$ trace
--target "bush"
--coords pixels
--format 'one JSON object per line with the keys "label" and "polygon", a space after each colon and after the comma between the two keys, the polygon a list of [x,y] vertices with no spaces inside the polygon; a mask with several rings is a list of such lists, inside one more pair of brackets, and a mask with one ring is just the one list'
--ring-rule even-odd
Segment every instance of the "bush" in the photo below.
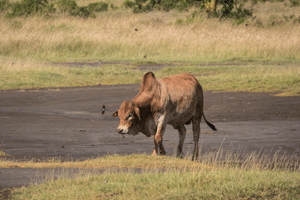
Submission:
{"label": "bush", "polygon": [[87,6],[89,7],[87,7],[90,12],[98,12],[107,11],[108,9],[108,4],[104,2],[97,2],[95,3],[91,3]]}
{"label": "bush", "polygon": [[191,2],[180,0],[162,0],[161,3],[161,5],[162,9],[167,11],[171,9],[176,9],[181,11],[186,9],[193,3]]}
{"label": "bush", "polygon": [[103,2],[91,3],[86,7],[79,7],[76,2],[75,0],[59,0],[57,4],[58,7],[60,11],[64,13],[68,13],[69,15],[76,16],[85,17],[94,16],[94,12],[108,11],[108,4]]}
{"label": "bush", "polygon": [[222,12],[221,18],[233,18],[237,20],[248,17],[252,16],[253,12],[253,10],[252,9],[248,9],[244,8],[244,4],[240,1],[228,0],[230,1],[224,1],[222,4],[223,8],[222,6],[221,12]]}
{"label": "bush", "polygon": [[87,17],[91,16],[92,13],[89,11],[88,7],[78,7],[74,13],[73,14],[74,16]]}
{"label": "bush", "polygon": [[11,17],[15,17],[23,15],[30,15],[46,13],[55,12],[54,5],[55,4],[49,4],[47,0],[23,0],[20,2],[16,2],[11,4],[11,12],[8,13],[8,16]]}
{"label": "bush", "polygon": [[300,0],[289,0],[291,4],[291,7],[295,7],[300,5]]}
{"label": "bush", "polygon": [[78,8],[78,6],[75,0],[59,0],[57,4],[57,6],[60,11],[64,13],[69,13],[70,15],[74,15],[74,12],[75,14]]}
{"label": "bush", "polygon": [[132,1],[130,0],[126,0],[123,2],[123,6],[126,8],[132,8],[134,13],[147,12],[151,11],[156,8],[157,9],[167,11],[174,9],[180,10],[181,11],[186,9],[194,4],[195,0],[161,0],[159,4],[158,3],[156,0],[136,0]]}
{"label": "bush", "polygon": [[123,6],[128,9],[129,8],[134,8],[132,7],[136,4],[134,2],[129,0],[125,0],[123,3]]}
{"label": "bush", "polygon": [[[8,0],[0,0],[0,11],[8,10],[6,17],[16,17],[24,15],[29,16],[27,15],[42,14],[47,14],[56,12],[56,10],[53,3],[48,3],[48,0],[23,0],[10,4]],[[62,13],[66,13],[72,16],[89,17],[93,17],[95,16],[94,12],[108,11],[108,4],[103,2],[92,3],[85,7],[79,7],[75,0],[58,0],[56,6],[58,10]]]}
{"label": "bush", "polygon": [[0,11],[2,11],[7,10],[10,6],[10,4],[8,0],[0,0]]}

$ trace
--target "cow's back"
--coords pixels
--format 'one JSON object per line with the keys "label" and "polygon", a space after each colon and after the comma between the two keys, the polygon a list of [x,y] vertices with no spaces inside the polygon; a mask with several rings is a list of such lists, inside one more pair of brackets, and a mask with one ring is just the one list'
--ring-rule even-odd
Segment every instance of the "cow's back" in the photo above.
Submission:
{"label": "cow's back", "polygon": [[199,83],[195,77],[190,74],[179,74],[160,79],[159,81],[161,85],[161,104],[167,112],[167,123],[176,126],[179,124],[184,124],[195,114],[197,106],[203,107],[203,94],[202,89]]}

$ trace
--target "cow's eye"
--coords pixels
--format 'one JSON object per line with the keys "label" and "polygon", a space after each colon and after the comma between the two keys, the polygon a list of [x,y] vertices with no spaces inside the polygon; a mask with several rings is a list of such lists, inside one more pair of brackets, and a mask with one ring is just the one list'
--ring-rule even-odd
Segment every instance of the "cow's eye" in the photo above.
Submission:
{"label": "cow's eye", "polygon": [[132,113],[129,113],[127,117],[127,119],[131,118],[132,117]]}

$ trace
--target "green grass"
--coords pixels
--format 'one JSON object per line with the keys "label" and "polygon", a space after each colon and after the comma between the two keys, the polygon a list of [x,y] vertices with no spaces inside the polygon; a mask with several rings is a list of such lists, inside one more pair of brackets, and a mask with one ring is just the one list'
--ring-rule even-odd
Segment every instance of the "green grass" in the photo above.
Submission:
{"label": "green grass", "polygon": [[[205,90],[244,92],[268,92],[283,96],[296,96],[300,95],[300,69],[297,65],[291,64],[274,65],[250,64],[243,65],[199,66],[177,66],[164,68],[154,72],[157,78],[162,78],[170,75],[182,73],[190,73],[196,76]],[[87,67],[89,66],[79,67],[55,66],[43,63],[24,62],[26,63],[17,62],[13,65],[9,62],[4,62],[0,64],[0,90],[19,89],[25,89],[51,87],[64,87],[83,86],[103,84],[119,84],[140,83],[143,75],[147,71],[140,71],[137,66],[117,65],[109,65],[94,67]]]}
{"label": "green grass", "polygon": [[87,175],[84,177],[73,179],[63,179],[55,181],[50,181],[44,184],[13,190],[13,199],[107,199],[296,199],[300,198],[300,174],[291,172],[279,172],[265,171],[261,172],[226,169],[219,169],[217,170],[205,170],[190,172],[173,171],[162,173],[157,172],[153,173],[136,174],[132,173],[118,173],[98,175]]}
{"label": "green grass", "polygon": [[[63,162],[59,159],[54,159],[47,161],[23,161],[0,159],[0,168],[55,168],[59,167],[64,169],[61,173],[55,177],[49,173],[45,182],[39,185],[32,185],[28,187],[10,189],[9,193],[12,199],[300,199],[300,185],[299,158],[297,155],[289,156],[276,154],[272,156],[255,152],[247,153],[249,154],[229,151],[231,150],[223,151],[220,149],[216,152],[203,153],[198,161],[191,161],[191,156],[188,155],[182,159],[171,156],[152,156],[143,154],[139,155],[134,154],[125,156],[115,155],[111,155],[83,161],[77,161]],[[67,168],[79,168],[77,174],[72,178],[68,178],[70,172]],[[93,169],[107,169],[101,174],[94,170],[85,171],[84,168]],[[141,170],[137,173],[137,169]]]}
{"label": "green grass", "polygon": [[[115,155],[86,161],[74,162],[56,162],[56,166],[50,164],[54,162],[43,163],[43,162],[14,162],[14,166],[19,164],[27,168],[31,166],[24,166],[28,163],[33,167],[45,168],[43,167],[74,167],[74,164],[81,168],[104,168],[108,169],[104,173],[99,175],[92,171],[89,172],[79,171],[76,177],[72,178],[67,178],[68,172],[67,168],[57,179],[49,175],[46,182],[40,185],[32,185],[28,187],[16,188],[11,190],[12,199],[296,199],[300,198],[300,183],[299,162],[294,158],[289,158],[276,155],[272,158],[266,159],[266,155],[250,154],[243,160],[235,158],[236,154],[226,152],[227,157],[224,161],[215,153],[212,155],[203,155],[199,162],[192,162],[189,157],[182,159],[173,157],[159,156],[135,155],[121,156]],[[293,168],[283,165],[292,161]],[[125,168],[129,170],[117,171],[112,168]],[[135,173],[136,168],[142,168],[141,173]]]}
{"label": "green grass", "polygon": [[131,66],[113,65],[104,66],[98,67],[85,67],[77,68],[62,66],[50,66],[46,64],[36,64],[29,62],[30,63],[20,64],[17,63],[13,65],[11,63],[7,63],[1,66],[0,63],[0,89],[4,90],[15,89],[46,88],[44,87],[66,87],[83,86],[103,84],[111,84],[134,83],[139,82],[143,73],[133,70]]}
{"label": "green grass", "polygon": [[162,70],[162,75],[169,75],[179,73],[191,73],[195,75],[198,79],[204,90],[227,91],[232,91],[237,92],[241,91],[246,92],[262,92],[279,93],[276,95],[285,96],[295,96],[300,95],[300,68],[296,65],[276,65],[248,64],[250,65],[216,66],[199,67],[197,66],[179,67],[167,68]]}

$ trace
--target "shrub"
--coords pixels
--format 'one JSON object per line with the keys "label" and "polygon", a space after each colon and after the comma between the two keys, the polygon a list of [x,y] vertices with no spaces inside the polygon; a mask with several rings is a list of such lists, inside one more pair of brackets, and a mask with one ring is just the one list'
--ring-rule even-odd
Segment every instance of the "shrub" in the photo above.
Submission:
{"label": "shrub", "polygon": [[62,12],[65,13],[69,13],[70,15],[74,15],[74,14],[78,8],[78,6],[75,0],[59,0],[57,4],[58,9]]}
{"label": "shrub", "polygon": [[133,9],[134,14],[135,13],[152,11],[155,8],[161,10],[168,11],[174,9],[180,10],[181,11],[186,9],[194,4],[195,0],[161,0],[159,4],[156,0],[136,0],[132,1],[130,0],[126,0],[122,3],[125,8],[129,8]]}
{"label": "shrub", "polygon": [[8,0],[0,0],[0,11],[2,11],[7,10],[10,6],[10,4]]}
{"label": "shrub", "polygon": [[59,0],[57,4],[57,6],[61,12],[66,13],[73,16],[87,17],[94,16],[94,12],[98,12],[107,11],[108,9],[108,4],[103,2],[90,3],[88,6],[84,7],[79,7],[76,2],[75,0]]}
{"label": "shrub", "polygon": [[123,3],[123,6],[128,9],[129,8],[134,8],[132,7],[136,4],[134,2],[129,0],[125,0]]}
{"label": "shrub", "polygon": [[20,2],[16,2],[11,4],[11,12],[9,13],[8,14],[9,17],[15,17],[23,15],[29,15],[45,13],[55,12],[54,5],[53,3],[49,4],[47,0],[23,0]]}
{"label": "shrub", "polygon": [[87,7],[90,12],[98,12],[107,11],[108,9],[108,4],[104,2],[97,2],[95,3],[90,3]]}
{"label": "shrub", "polygon": [[193,3],[191,2],[180,0],[162,0],[161,3],[161,5],[162,9],[167,11],[171,9],[176,9],[181,11],[186,9]]}
{"label": "shrub", "polygon": [[[239,0],[225,0],[221,2],[222,6],[220,19],[221,18],[233,18],[239,21],[243,21],[246,18],[252,16],[253,12],[252,8],[248,9],[245,8],[243,2]],[[256,1],[252,1],[253,4],[255,4],[258,2]]]}
{"label": "shrub", "polygon": [[300,5],[300,0],[289,0],[291,4],[291,7],[295,7]]}
{"label": "shrub", "polygon": [[15,17],[20,16],[25,14],[25,11],[23,7],[20,2],[14,2],[16,3],[12,3],[11,6],[11,12],[7,13],[7,16],[10,17]]}
{"label": "shrub", "polygon": [[78,7],[73,14],[75,16],[85,17],[89,17],[91,14],[91,13],[88,8],[89,7]]}
{"label": "shrub", "polygon": [[[0,11],[5,10],[10,10],[6,13],[7,17],[16,17],[24,15],[28,16],[29,15],[44,13],[46,14],[53,13],[56,11],[56,10],[53,3],[48,3],[48,0],[21,0],[20,2],[16,2],[11,4],[10,5],[8,0],[0,0]],[[79,7],[76,2],[75,0],[58,0],[56,6],[58,10],[62,13],[66,13],[72,16],[89,17],[93,17],[95,16],[94,12],[108,11],[108,4],[103,2],[92,3],[85,7]]]}

